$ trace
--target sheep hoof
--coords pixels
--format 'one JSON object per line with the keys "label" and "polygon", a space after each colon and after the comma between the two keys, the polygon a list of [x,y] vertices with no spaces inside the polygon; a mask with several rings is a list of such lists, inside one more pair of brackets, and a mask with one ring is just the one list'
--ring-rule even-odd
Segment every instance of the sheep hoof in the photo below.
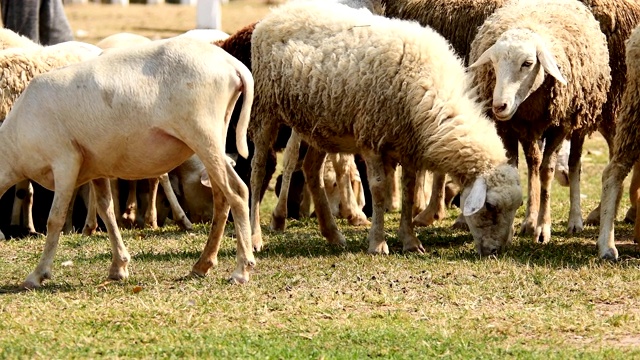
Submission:
{"label": "sheep hoof", "polygon": [[534,232],[534,224],[532,221],[526,220],[528,221],[523,222],[520,229],[520,235],[526,235],[533,234]]}
{"label": "sheep hoof", "polygon": [[249,280],[249,275],[248,271],[242,270],[237,270],[232,273],[231,278],[227,281],[231,284],[243,284],[248,282]]}
{"label": "sheep hoof", "polygon": [[636,213],[636,208],[634,207],[630,207],[626,213],[624,221],[629,224],[633,224],[635,223]]}
{"label": "sheep hoof", "polygon": [[571,222],[569,223],[567,231],[567,234],[572,235],[581,233],[583,230],[583,226],[581,221],[576,221],[575,223]]}
{"label": "sheep hoof", "polygon": [[534,233],[534,238],[537,242],[541,244],[548,243],[549,241],[551,236],[550,225],[545,224],[541,226],[537,226]]}
{"label": "sheep hoof", "polygon": [[126,266],[119,267],[117,266],[112,266],[109,271],[109,273],[108,277],[110,280],[114,280],[118,281],[123,280],[128,278],[129,276],[128,270]]}
{"label": "sheep hoof", "polygon": [[193,265],[191,273],[192,274],[199,277],[203,277],[207,275],[208,272],[212,267],[217,266],[217,259],[213,259],[215,260],[200,260],[195,264]]}
{"label": "sheep hoof", "polygon": [[261,236],[252,235],[252,239],[253,251],[255,252],[259,252],[263,249],[263,245],[262,238]]}
{"label": "sheep hoof", "polygon": [[365,216],[363,212],[362,214],[356,215],[357,216],[348,217],[348,221],[350,225],[355,226],[370,226],[371,222],[366,218],[366,214]]}
{"label": "sheep hoof", "polygon": [[21,285],[21,288],[28,290],[38,289],[46,279],[50,279],[51,275],[50,271],[46,271],[41,274],[37,274],[35,271],[28,275],[28,276],[25,280]]}
{"label": "sheep hoof", "polygon": [[466,220],[462,214],[460,214],[456,219],[453,225],[452,224],[452,229],[459,230],[468,231],[469,229],[469,227],[467,223],[466,224]]}
{"label": "sheep hoof", "polygon": [[182,231],[191,231],[193,230],[193,226],[191,222],[185,217],[184,217],[177,220],[176,223]]}
{"label": "sheep hoof", "polygon": [[584,222],[585,225],[596,226],[598,226],[600,222],[600,211],[599,207],[590,212]]}
{"label": "sheep hoof", "polygon": [[271,221],[270,226],[271,230],[276,231],[284,231],[286,227],[286,219],[283,217],[273,215]]}
{"label": "sheep hoof", "polygon": [[95,234],[97,228],[95,227],[88,226],[84,226],[82,231],[82,235],[86,236],[90,236]]}
{"label": "sheep hoof", "polygon": [[600,257],[601,259],[609,261],[616,261],[618,258],[618,252],[616,248],[614,247],[612,248],[606,249],[606,250],[603,254],[601,251]]}
{"label": "sheep hoof", "polygon": [[389,250],[388,245],[386,242],[387,241],[383,241],[378,243],[370,244],[368,251],[369,254],[380,255],[387,255],[389,254]]}
{"label": "sheep hoof", "polygon": [[337,234],[330,236],[326,236],[327,240],[329,244],[342,247],[346,247],[346,240],[344,236],[340,233],[338,232]]}
{"label": "sheep hoof", "polygon": [[425,250],[421,243],[417,244],[403,245],[403,252],[413,252],[421,254],[425,254]]}

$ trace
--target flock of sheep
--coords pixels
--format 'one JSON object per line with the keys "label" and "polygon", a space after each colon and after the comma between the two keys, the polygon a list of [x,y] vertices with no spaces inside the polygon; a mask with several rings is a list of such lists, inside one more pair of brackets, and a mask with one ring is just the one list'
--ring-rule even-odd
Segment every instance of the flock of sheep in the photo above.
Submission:
{"label": "flock of sheep", "polygon": [[[61,232],[70,230],[69,215],[76,196],[83,197],[88,210],[83,232],[91,235],[97,228],[96,212],[104,222],[112,247],[111,280],[127,278],[129,257],[118,228],[126,220],[133,221],[136,185],[131,181],[123,218],[115,179],[150,179],[145,223],[157,227],[156,190],[161,183],[171,207],[174,221],[187,230],[193,221],[212,221],[208,242],[191,273],[204,276],[217,262],[217,253],[230,210],[234,220],[237,243],[237,265],[230,279],[239,283],[246,282],[255,263],[254,251],[262,249],[259,205],[275,169],[276,152],[285,150],[285,164],[279,201],[272,218],[271,228],[283,231],[291,198],[306,216],[312,200],[321,232],[330,244],[345,244],[334,217],[345,216],[352,225],[370,225],[368,251],[377,254],[389,253],[384,233],[384,213],[392,207],[396,165],[402,165],[399,238],[405,251],[425,252],[413,228],[440,219],[444,211],[445,175],[459,185],[461,213],[455,224],[470,229],[479,255],[498,254],[512,240],[516,210],[524,203],[518,172],[518,143],[523,145],[528,171],[527,213],[519,231],[543,243],[551,239],[550,188],[563,142],[570,141],[567,178],[571,202],[567,231],[574,234],[584,229],[580,201],[580,158],[585,137],[597,130],[608,142],[611,161],[604,171],[601,204],[588,215],[586,223],[600,224],[599,257],[616,260],[613,224],[621,196],[622,182],[640,156],[634,112],[639,110],[640,40],[640,1],[629,0],[295,0],[274,8],[265,18],[229,36],[212,31],[192,31],[170,39],[154,41],[132,34],[115,34],[94,46],[74,41],[45,48],[7,30],[0,31],[0,116],[0,195],[17,183],[11,221],[35,232],[32,217],[33,181],[55,191],[47,223],[46,245],[39,264],[22,285],[34,289],[51,276],[53,259]],[[296,167],[304,172],[304,206],[293,192]],[[426,171],[433,173],[431,199],[424,205],[424,180]],[[640,168],[635,167],[631,193],[640,194]],[[634,231],[636,242],[640,237],[640,219]],[[368,205],[372,214],[370,223],[363,208]]]}

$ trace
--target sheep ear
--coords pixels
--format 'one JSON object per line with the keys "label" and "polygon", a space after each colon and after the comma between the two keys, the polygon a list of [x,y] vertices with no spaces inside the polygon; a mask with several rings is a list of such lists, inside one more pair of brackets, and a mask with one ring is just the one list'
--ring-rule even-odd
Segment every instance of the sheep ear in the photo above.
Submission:
{"label": "sheep ear", "polygon": [[536,49],[537,56],[538,60],[546,72],[552,76],[558,81],[564,85],[567,85],[567,81],[563,76],[560,71],[557,65],[556,59],[546,46],[542,43],[538,43]]}
{"label": "sheep ear", "polygon": [[484,205],[486,199],[487,187],[485,179],[479,176],[474,182],[471,189],[469,194],[465,200],[463,208],[463,215],[468,216],[472,215],[479,211]]}
{"label": "sheep ear", "polygon": [[485,64],[491,61],[491,56],[493,52],[494,48],[495,45],[493,45],[483,52],[480,56],[473,64],[469,65],[469,68],[474,68]]}
{"label": "sheep ear", "polygon": [[201,177],[200,181],[202,185],[208,188],[211,188],[211,184],[210,179],[206,170],[203,169],[201,172]]}

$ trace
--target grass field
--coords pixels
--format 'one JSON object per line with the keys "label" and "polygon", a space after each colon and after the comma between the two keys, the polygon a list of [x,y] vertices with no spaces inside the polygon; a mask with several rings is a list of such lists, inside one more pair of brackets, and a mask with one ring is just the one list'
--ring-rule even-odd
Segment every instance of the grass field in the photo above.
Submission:
{"label": "grass field", "polygon": [[[269,191],[261,213],[266,249],[256,255],[258,262],[250,283],[235,287],[225,281],[236,265],[232,223],[228,225],[218,267],[205,278],[185,278],[204,246],[209,226],[203,223],[187,234],[170,225],[158,230],[123,230],[123,237],[132,256],[129,281],[118,282],[105,281],[111,256],[105,233],[90,237],[76,235],[62,236],[54,267],[54,277],[37,291],[21,291],[17,287],[35,266],[41,254],[44,238],[30,238],[0,243],[0,358],[245,358],[274,359],[449,358],[603,359],[640,357],[640,249],[631,242],[631,226],[620,221],[616,228],[621,260],[615,264],[598,260],[595,244],[597,228],[587,227],[581,235],[570,237],[564,235],[569,206],[567,189],[555,185],[552,197],[553,241],[541,246],[526,236],[516,236],[507,252],[497,257],[479,259],[469,233],[449,229],[458,212],[453,208],[445,220],[417,232],[427,251],[425,255],[403,254],[396,233],[400,214],[388,214],[385,222],[391,256],[368,256],[365,227],[353,228],[340,219],[338,224],[348,240],[346,249],[331,248],[320,235],[315,219],[289,222],[286,233],[275,233],[267,229],[275,196]],[[135,6],[125,9],[110,6],[86,5],[66,7],[74,29],[86,30],[86,41],[93,42],[113,32],[129,31],[164,37],[190,29],[194,8]],[[608,158],[604,140],[596,133],[585,145],[582,170],[583,216],[596,206],[600,193],[600,176]],[[230,32],[260,17],[267,9],[261,2],[236,0],[222,10],[238,16],[224,28]],[[625,196],[618,219],[622,219],[629,202]],[[520,208],[515,225],[522,221],[524,208]]]}

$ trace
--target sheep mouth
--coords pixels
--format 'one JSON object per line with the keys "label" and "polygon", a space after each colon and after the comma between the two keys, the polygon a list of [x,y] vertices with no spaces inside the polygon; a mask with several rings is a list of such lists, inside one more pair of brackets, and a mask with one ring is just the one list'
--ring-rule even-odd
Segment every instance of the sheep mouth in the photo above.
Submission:
{"label": "sheep mouth", "polygon": [[494,111],[494,116],[496,120],[501,121],[506,121],[510,120],[513,116],[515,112],[513,112],[506,114],[496,114]]}

